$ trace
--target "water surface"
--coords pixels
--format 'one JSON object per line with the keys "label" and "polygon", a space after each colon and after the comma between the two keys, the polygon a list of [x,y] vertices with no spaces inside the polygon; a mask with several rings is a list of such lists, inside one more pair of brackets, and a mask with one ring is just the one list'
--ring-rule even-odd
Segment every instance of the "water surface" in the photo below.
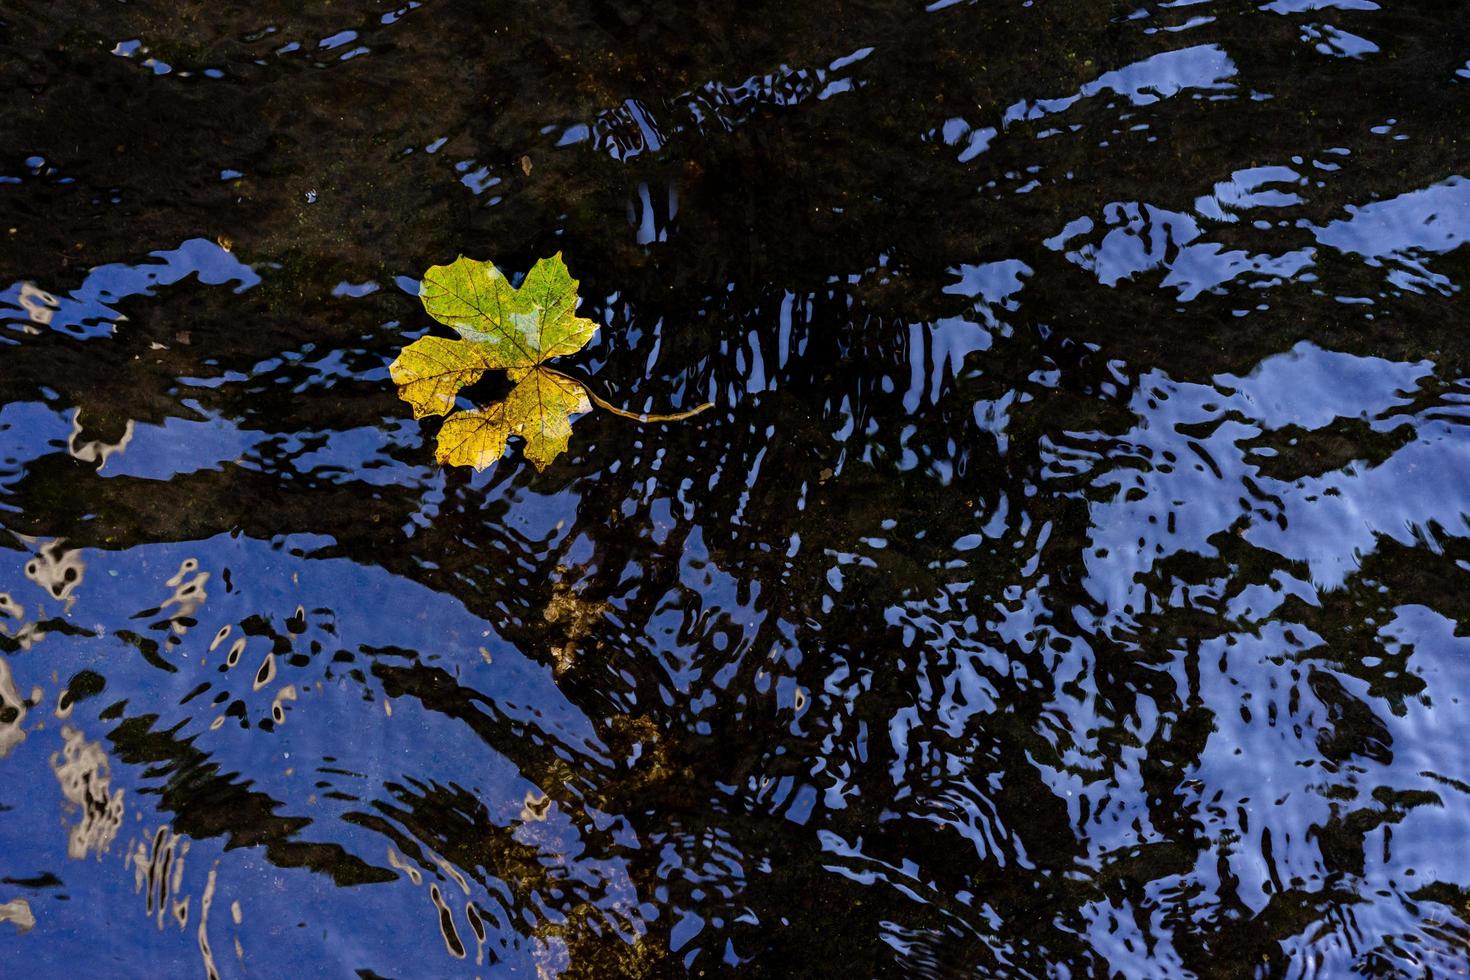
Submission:
{"label": "water surface", "polygon": [[[1462,291],[1470,276],[1470,7],[1417,0],[1209,0],[1205,2],[509,3],[41,3],[0,1],[0,707],[0,973],[39,976],[1443,977],[1470,965],[1470,759],[1465,752],[1470,687],[1470,356]],[[578,419],[568,453],[541,474],[516,452],[483,473],[434,465],[435,419],[414,422],[387,375],[397,351],[437,327],[419,307],[417,275],[464,252],[518,274],[561,250],[601,331],[566,368],[635,412],[717,405],[691,421],[642,426],[602,411]],[[492,379],[467,392],[466,405],[504,392]]]}

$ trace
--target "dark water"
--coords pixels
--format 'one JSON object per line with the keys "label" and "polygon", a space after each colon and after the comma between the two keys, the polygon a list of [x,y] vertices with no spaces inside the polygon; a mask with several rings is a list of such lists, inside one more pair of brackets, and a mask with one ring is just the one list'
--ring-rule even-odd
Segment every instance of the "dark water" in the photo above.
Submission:
{"label": "dark water", "polygon": [[[22,976],[1418,977],[1465,973],[1470,956],[1470,357],[1464,296],[1470,258],[1470,5],[1415,0],[839,3],[79,2],[0,2],[0,857],[0,974]],[[415,277],[462,252],[517,272],[561,249],[602,331],[568,366],[615,403],[658,413],[713,399],[718,408],[688,422],[643,426],[600,411],[578,419],[569,453],[539,475],[517,452],[483,474],[433,464],[435,421],[413,422],[385,367],[407,342],[430,331]]]}

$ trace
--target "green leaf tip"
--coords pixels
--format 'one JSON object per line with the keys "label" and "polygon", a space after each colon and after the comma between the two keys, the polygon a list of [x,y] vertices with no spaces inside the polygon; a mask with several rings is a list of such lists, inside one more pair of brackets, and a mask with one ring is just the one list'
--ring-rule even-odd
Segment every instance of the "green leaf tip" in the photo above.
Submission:
{"label": "green leaf tip", "polygon": [[421,282],[420,298],[429,315],[454,329],[464,340],[483,347],[501,368],[532,368],[552,358],[574,353],[586,345],[598,327],[592,320],[576,316],[577,286],[559,252],[552,257],[539,260],[516,289],[494,265],[460,256],[450,265],[430,267]]}

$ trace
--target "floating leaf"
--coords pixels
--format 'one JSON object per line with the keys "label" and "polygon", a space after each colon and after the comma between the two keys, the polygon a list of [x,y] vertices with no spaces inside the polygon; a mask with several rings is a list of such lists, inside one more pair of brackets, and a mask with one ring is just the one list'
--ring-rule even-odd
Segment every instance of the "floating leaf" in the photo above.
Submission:
{"label": "floating leaf", "polygon": [[[502,458],[511,435],[524,439],[524,455],[542,471],[568,447],[572,415],[589,411],[594,403],[618,415],[644,423],[683,420],[711,407],[708,403],[688,411],[665,415],[634,413],[609,404],[571,377],[544,366],[545,360],[579,351],[598,328],[592,320],[575,316],[577,285],[559,254],[536,262],[518,290],[490,263],[460,257],[449,265],[431,267],[423,278],[419,295],[428,314],[457,330],[463,340],[423,337],[403,350],[390,367],[390,375],[417,418],[443,413],[447,416],[439,433],[436,457],[444,465],[469,465],[481,470]],[[482,409],[453,413],[458,392],[492,369],[504,369],[516,385],[504,400]]]}
{"label": "floating leaf", "polygon": [[425,336],[405,348],[390,367],[390,375],[399,388],[400,397],[411,404],[415,418],[452,412],[459,390],[476,382],[485,370],[499,367],[483,346],[462,341]]}
{"label": "floating leaf", "polygon": [[525,440],[524,455],[542,471],[557,456],[566,450],[571,432],[571,415],[589,411],[592,405],[582,384],[545,367],[526,371],[506,399],[483,409],[457,413],[447,418],[439,434],[436,457],[442,464],[469,465],[482,470],[502,457],[509,435],[518,435]]}
{"label": "floating leaf", "polygon": [[531,368],[553,357],[574,353],[584,347],[598,327],[592,320],[575,316],[578,283],[571,276],[560,254],[537,262],[517,290],[492,263],[460,257],[448,266],[431,266],[421,282],[420,297],[428,314],[456,330],[464,339],[481,348],[496,368]]}

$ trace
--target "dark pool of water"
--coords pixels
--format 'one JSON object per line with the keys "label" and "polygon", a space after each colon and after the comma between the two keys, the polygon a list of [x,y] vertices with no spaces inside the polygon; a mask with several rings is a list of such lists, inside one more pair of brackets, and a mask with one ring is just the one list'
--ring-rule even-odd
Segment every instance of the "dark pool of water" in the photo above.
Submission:
{"label": "dark pool of water", "polygon": [[[1411,0],[1011,0],[826,3],[25,2],[0,7],[0,971],[14,976],[1123,977],[1446,976],[1470,965],[1470,356],[1463,291],[1470,272],[1470,5]],[[692,421],[643,426],[601,411],[578,419],[569,452],[540,474],[517,451],[483,474],[434,464],[435,419],[414,422],[386,367],[406,342],[440,328],[420,308],[417,275],[464,252],[518,273],[560,249],[601,332],[567,367],[616,404],[653,412],[717,403]]]}

